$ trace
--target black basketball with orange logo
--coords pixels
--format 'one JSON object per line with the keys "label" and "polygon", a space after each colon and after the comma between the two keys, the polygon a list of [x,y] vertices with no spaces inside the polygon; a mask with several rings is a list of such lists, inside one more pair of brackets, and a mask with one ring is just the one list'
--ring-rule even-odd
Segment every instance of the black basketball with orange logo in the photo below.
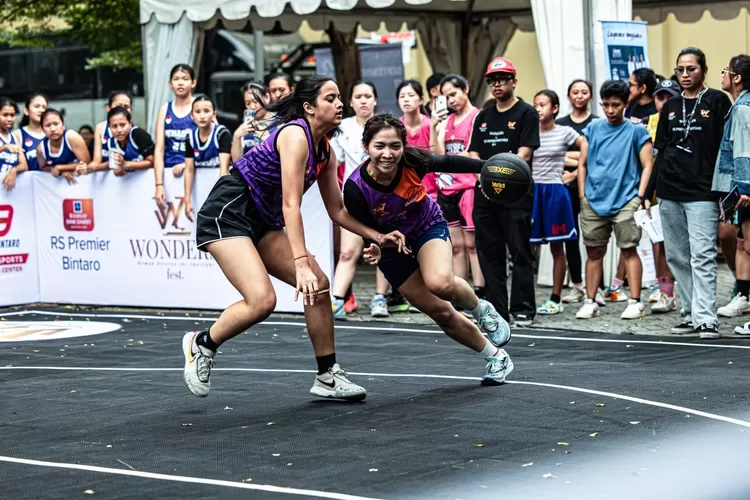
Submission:
{"label": "black basketball with orange logo", "polygon": [[480,177],[480,185],[483,192],[492,202],[501,204],[519,201],[530,192],[533,187],[532,173],[528,164],[519,156],[511,153],[501,153],[493,156],[484,163]]}

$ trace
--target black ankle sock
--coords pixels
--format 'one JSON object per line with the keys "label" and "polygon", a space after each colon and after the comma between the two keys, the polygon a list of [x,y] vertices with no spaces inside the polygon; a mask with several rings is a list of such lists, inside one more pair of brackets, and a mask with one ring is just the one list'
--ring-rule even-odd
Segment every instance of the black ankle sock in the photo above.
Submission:
{"label": "black ankle sock", "polygon": [[206,330],[198,335],[197,340],[196,338],[196,343],[201,346],[209,349],[215,353],[218,349],[220,344],[215,343],[211,338],[209,334],[209,330]]}
{"label": "black ankle sock", "polygon": [[345,298],[340,296],[334,295],[334,299],[337,300],[344,300]]}
{"label": "black ankle sock", "polygon": [[750,293],[750,280],[738,280],[740,279],[736,280],[737,290],[738,294],[742,294],[746,299]]}
{"label": "black ankle sock", "polygon": [[328,371],[336,362],[336,357],[335,353],[333,353],[328,355],[316,357],[318,368],[318,375],[322,374]]}
{"label": "black ankle sock", "polygon": [[351,296],[353,292],[352,287],[352,285],[350,284],[347,290],[344,298],[348,300],[350,296]]}
{"label": "black ankle sock", "polygon": [[475,285],[474,289],[475,295],[480,299],[486,299],[484,287],[476,287]]}
{"label": "black ankle sock", "polygon": [[562,303],[561,302],[561,295],[551,294],[550,300],[558,304]]}
{"label": "black ankle sock", "polygon": [[631,294],[631,299],[635,301],[636,302],[640,302],[641,300],[640,301],[640,296],[632,296]]}

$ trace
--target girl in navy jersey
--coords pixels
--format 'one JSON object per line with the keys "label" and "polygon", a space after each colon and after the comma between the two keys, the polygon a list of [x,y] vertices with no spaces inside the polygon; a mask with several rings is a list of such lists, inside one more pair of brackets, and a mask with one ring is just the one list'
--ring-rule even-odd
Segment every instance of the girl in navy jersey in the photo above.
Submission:
{"label": "girl in navy jersey", "polygon": [[192,202],[192,195],[195,171],[196,168],[219,168],[221,177],[228,174],[231,160],[232,137],[227,128],[214,122],[215,114],[215,104],[210,98],[204,95],[199,95],[194,101],[192,107],[192,117],[197,126],[186,139],[185,164],[185,178],[184,182],[185,190],[185,213],[189,220],[193,220],[194,214]]}
{"label": "girl in navy jersey", "polygon": [[164,206],[166,199],[166,195],[163,185],[164,168],[172,169],[172,173],[176,178],[182,175],[184,168],[185,139],[195,126],[191,116],[191,108],[193,99],[192,91],[196,84],[194,69],[187,64],[179,64],[171,69],[169,84],[175,95],[175,100],[164,104],[161,108],[157,118],[155,150],[154,155],[154,169],[156,186],[155,197],[158,205]]}
{"label": "girl in navy jersey", "polygon": [[[87,173],[94,171],[105,170],[109,169],[109,143],[112,136],[109,126],[107,119],[96,125],[94,135],[94,152]],[[125,91],[113,91],[109,96],[107,105],[105,106],[107,113],[118,106],[132,113],[132,100],[130,94]]]}
{"label": "girl in navy jersey", "polygon": [[233,138],[231,159],[235,161],[248,151],[262,142],[272,131],[269,127],[271,123],[269,114],[264,107],[270,102],[270,92],[267,87],[258,83],[251,82],[243,86],[242,90],[245,109],[243,116],[243,122],[234,133]]}
{"label": "girl in navy jersey", "polygon": [[[404,234],[413,254],[405,255],[370,243],[365,252],[367,262],[376,263],[392,286],[400,291],[411,304],[428,315],[454,340],[480,353],[487,361],[483,385],[502,384],[513,369],[513,364],[505,351],[500,348],[510,340],[510,328],[489,302],[478,298],[469,283],[453,274],[452,253],[448,225],[437,204],[425,191],[421,180],[429,172],[480,173],[485,161],[454,155],[438,156],[411,146],[407,146],[407,130],[399,120],[390,114],[372,116],[365,125],[363,142],[369,157],[347,180],[344,189],[344,204],[351,215],[364,224],[380,232],[397,230]],[[471,312],[478,326],[457,311],[452,303]],[[488,335],[489,340],[483,338],[480,328]]]}
{"label": "girl in navy jersey", "polygon": [[37,158],[37,147],[45,137],[41,124],[41,117],[48,107],[48,100],[42,93],[34,93],[29,96],[24,106],[24,113],[29,122],[15,132],[15,138],[24,150],[29,171],[40,170]]}
{"label": "girl in navy jersey", "polygon": [[45,137],[37,147],[37,158],[40,169],[49,172],[56,177],[63,176],[70,182],[74,182],[74,175],[81,165],[87,166],[91,160],[84,140],[76,131],[65,128],[64,120],[60,112],[51,108],[42,113],[41,122]]}
{"label": "girl in navy jersey", "polygon": [[108,113],[108,126],[111,135],[107,145],[109,152],[108,167],[113,169],[116,176],[122,176],[131,171],[153,168],[153,153],[155,145],[151,137],[145,130],[133,125],[130,112],[125,107],[114,107]]}
{"label": "girl in navy jersey", "polygon": [[187,333],[182,340],[185,361],[184,379],[190,391],[197,396],[206,396],[210,388],[210,371],[219,345],[267,318],[276,308],[276,295],[269,276],[296,287],[295,300],[302,294],[306,321],[319,369],[310,393],[321,397],[362,400],[366,395],[365,389],[351,382],[335,359],[333,322],[328,280],[306,247],[301,210],[302,195],[317,181],[328,215],[339,225],[370,240],[403,248],[404,238],[400,233],[383,234],[354,220],[344,208],[337,180],[337,162],[327,140],[337,132],[343,113],[338,87],[331,78],[317,75],[301,80],[296,92],[268,107],[280,125],[262,144],[252,149],[236,162],[228,175],[220,177],[198,213],[196,221],[196,239],[199,250],[209,252],[243,299],[227,308],[208,331]]}
{"label": "girl in navy jersey", "polygon": [[23,149],[16,138],[11,131],[15,121],[18,108],[15,102],[8,98],[4,97],[0,97],[0,177],[5,187],[8,191],[12,190],[15,186],[17,174],[27,170],[27,165]]}

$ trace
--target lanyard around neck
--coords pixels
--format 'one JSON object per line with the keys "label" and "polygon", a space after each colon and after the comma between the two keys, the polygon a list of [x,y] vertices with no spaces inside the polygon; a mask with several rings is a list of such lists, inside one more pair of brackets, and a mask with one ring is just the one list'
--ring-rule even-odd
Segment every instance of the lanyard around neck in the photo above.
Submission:
{"label": "lanyard around neck", "polygon": [[682,99],[682,116],[684,121],[683,125],[684,125],[683,139],[679,142],[687,142],[690,132],[690,127],[694,124],[695,120],[695,114],[701,102],[703,96],[708,89],[704,86],[700,93],[698,94],[696,103],[689,116],[686,116],[686,99],[684,91],[681,93]]}

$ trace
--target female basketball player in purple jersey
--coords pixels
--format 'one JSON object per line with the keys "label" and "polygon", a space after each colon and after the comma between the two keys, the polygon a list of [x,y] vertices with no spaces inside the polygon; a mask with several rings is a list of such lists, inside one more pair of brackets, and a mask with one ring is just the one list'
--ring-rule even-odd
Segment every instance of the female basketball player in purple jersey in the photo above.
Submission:
{"label": "female basketball player in purple jersey", "polygon": [[184,167],[185,139],[195,127],[191,116],[193,96],[192,91],[196,84],[194,69],[188,65],[180,64],[171,69],[169,84],[175,95],[175,100],[162,105],[157,120],[154,157],[154,170],[156,187],[155,196],[157,203],[162,207],[166,202],[166,195],[163,185],[163,179],[165,168],[170,169],[174,177],[181,177]]}
{"label": "female basketball player in purple jersey", "polygon": [[[437,156],[407,144],[407,131],[403,123],[393,116],[387,114],[371,117],[364,127],[363,142],[369,157],[348,179],[344,188],[344,203],[349,213],[360,222],[380,232],[397,230],[404,234],[412,255],[400,254],[389,248],[383,249],[371,243],[365,252],[365,260],[378,266],[392,286],[400,291],[411,304],[429,316],[454,340],[480,353],[487,360],[482,385],[502,384],[513,369],[513,362],[501,347],[510,341],[510,327],[489,302],[478,298],[469,284],[453,274],[452,249],[448,224],[435,200],[426,193],[421,179],[430,172],[465,173],[480,173],[485,161],[454,155]],[[470,311],[479,327],[455,309],[452,304]],[[488,339],[483,338],[480,328],[487,334]]]}
{"label": "female basketball player in purple jersey", "polygon": [[24,150],[29,171],[41,170],[40,169],[37,159],[37,147],[45,137],[45,133],[42,129],[41,121],[41,117],[48,107],[48,100],[42,93],[32,93],[29,97],[24,105],[24,113],[28,119],[28,124],[19,128],[14,133],[16,140]]}
{"label": "female basketball player in purple jersey", "polygon": [[197,214],[196,235],[198,248],[211,254],[243,299],[227,308],[208,331],[187,333],[182,340],[185,360],[184,379],[190,391],[197,396],[206,396],[210,388],[210,371],[219,345],[267,318],[275,310],[276,298],[270,276],[296,287],[295,300],[302,293],[306,322],[318,365],[318,373],[310,392],[319,397],[362,400],[366,395],[365,389],[351,382],[335,359],[333,321],[328,280],[306,247],[301,210],[302,195],[317,181],[328,213],[332,220],[348,230],[379,244],[389,244],[405,251],[403,235],[397,232],[384,234],[353,219],[344,208],[337,180],[337,161],[328,141],[336,132],[342,118],[343,108],[337,85],[329,77],[314,76],[301,80],[295,92],[269,107],[280,126],[261,144],[250,150],[234,164],[229,174],[220,178]]}

